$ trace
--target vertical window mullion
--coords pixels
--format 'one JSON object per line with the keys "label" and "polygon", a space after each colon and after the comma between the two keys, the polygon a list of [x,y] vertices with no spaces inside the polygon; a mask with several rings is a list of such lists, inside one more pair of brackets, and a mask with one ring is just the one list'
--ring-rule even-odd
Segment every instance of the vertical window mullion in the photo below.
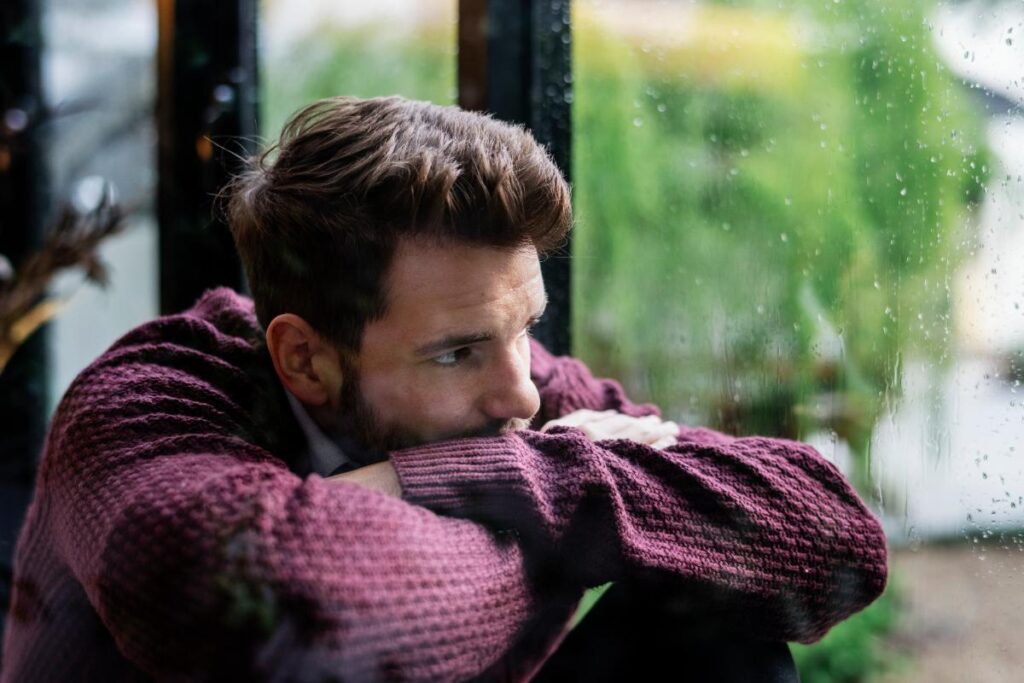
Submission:
{"label": "vertical window mullion", "polygon": [[158,209],[160,232],[160,304],[162,313],[173,313],[188,307],[208,288],[222,285],[240,289],[244,286],[240,265],[226,225],[214,216],[214,198],[238,166],[238,158],[256,153],[258,128],[257,0],[233,0],[211,3],[200,0],[160,0],[160,23],[158,125],[160,139]]}
{"label": "vertical window mullion", "polygon": [[[546,146],[570,183],[571,179],[571,118],[572,94],[570,0],[459,0],[459,105],[468,109],[485,110],[501,119],[526,125],[540,143]],[[561,354],[571,351],[571,242],[564,249],[546,259],[542,264],[550,302],[547,314],[534,333],[553,352]]]}
{"label": "vertical window mullion", "polygon": [[[39,2],[35,0],[4,0],[0,13],[0,251],[16,270],[27,256],[42,245],[49,183],[40,131],[46,122],[46,108],[42,90],[41,69],[42,40]],[[0,607],[6,615],[14,544],[30,496],[38,457],[44,437],[49,370],[47,365],[48,331],[45,326],[33,333],[20,347],[0,374],[0,522]]]}

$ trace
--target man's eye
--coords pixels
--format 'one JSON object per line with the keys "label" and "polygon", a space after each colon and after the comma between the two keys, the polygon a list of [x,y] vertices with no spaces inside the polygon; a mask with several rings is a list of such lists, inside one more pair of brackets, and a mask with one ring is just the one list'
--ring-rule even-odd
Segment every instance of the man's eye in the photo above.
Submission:
{"label": "man's eye", "polygon": [[438,364],[444,366],[455,366],[467,358],[472,351],[468,348],[462,348],[447,352],[441,355],[434,357],[433,361]]}

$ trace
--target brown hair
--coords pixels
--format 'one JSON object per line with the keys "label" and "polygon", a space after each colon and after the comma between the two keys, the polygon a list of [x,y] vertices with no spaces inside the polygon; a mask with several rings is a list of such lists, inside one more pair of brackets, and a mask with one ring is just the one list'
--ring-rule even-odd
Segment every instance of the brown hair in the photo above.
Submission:
{"label": "brown hair", "polygon": [[441,242],[453,240],[503,248],[532,244],[543,254],[563,243],[572,221],[569,188],[555,164],[527,131],[480,114],[396,97],[369,99],[339,97],[319,101],[300,110],[286,123],[278,143],[250,161],[249,167],[228,187],[228,221],[251,287],[259,320],[264,327],[278,314],[290,312],[301,316],[329,340],[350,351],[359,351],[364,324],[385,315],[386,307],[385,276],[400,237],[424,238]]}

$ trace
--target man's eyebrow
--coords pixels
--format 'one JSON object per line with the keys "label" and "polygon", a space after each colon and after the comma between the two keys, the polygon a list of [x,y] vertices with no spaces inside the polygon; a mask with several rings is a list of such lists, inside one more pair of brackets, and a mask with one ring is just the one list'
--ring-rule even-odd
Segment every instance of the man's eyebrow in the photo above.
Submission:
{"label": "man's eyebrow", "polygon": [[[450,349],[492,340],[495,335],[485,332],[464,334],[453,334],[434,341],[429,342],[414,349],[414,354],[419,357],[429,357]],[[533,325],[541,319],[547,308],[549,300],[546,295],[543,303],[538,312],[529,320],[529,325]]]}
{"label": "man's eyebrow", "polygon": [[492,340],[494,335],[487,333],[472,333],[470,334],[459,334],[449,335],[441,339],[433,341],[418,347],[413,351],[416,356],[427,357],[438,354],[444,351],[454,348]]}

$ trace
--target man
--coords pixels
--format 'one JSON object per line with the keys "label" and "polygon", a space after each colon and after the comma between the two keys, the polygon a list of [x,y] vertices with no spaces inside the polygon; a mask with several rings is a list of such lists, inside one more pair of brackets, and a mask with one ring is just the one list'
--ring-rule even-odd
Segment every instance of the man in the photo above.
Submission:
{"label": "man", "polygon": [[226,290],[209,291],[190,311],[156,320],[128,333],[74,381],[55,415],[17,557],[15,589],[5,642],[4,681],[249,678],[283,680],[526,680],[537,674],[562,640],[584,589],[614,581],[672,601],[676,612],[755,640],[812,640],[881,594],[887,573],[882,529],[840,474],[809,447],[789,441],[734,437],[662,422],[653,406],[632,403],[614,381],[595,379],[578,360],[554,357],[528,337],[546,302],[538,256],[561,244],[571,223],[568,187],[543,150],[523,131],[476,114],[395,98],[368,100],[336,98],[306,107],[289,122],[276,149],[256,160],[231,189],[229,222],[252,287],[254,303]]}

